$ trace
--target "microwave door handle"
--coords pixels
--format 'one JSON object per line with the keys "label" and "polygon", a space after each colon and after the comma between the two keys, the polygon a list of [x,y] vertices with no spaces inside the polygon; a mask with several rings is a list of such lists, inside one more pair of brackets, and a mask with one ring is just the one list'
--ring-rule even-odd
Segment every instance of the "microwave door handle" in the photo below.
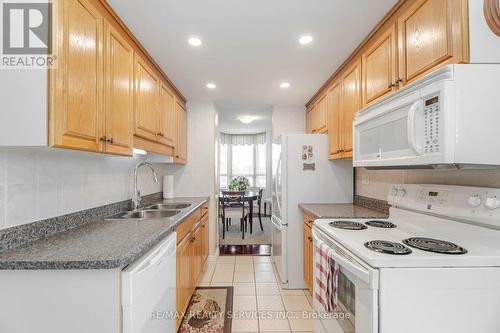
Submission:
{"label": "microwave door handle", "polygon": [[415,130],[415,117],[416,113],[420,108],[422,104],[422,100],[417,100],[419,101],[414,102],[410,108],[408,115],[407,126],[408,132],[407,130],[408,138],[408,143],[410,147],[417,155],[421,155],[422,147],[420,146],[416,143]]}

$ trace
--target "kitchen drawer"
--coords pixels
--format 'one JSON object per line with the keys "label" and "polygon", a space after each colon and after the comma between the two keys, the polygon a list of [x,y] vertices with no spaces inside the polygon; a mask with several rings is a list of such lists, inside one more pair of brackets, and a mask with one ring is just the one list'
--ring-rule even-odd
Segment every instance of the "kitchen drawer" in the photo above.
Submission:
{"label": "kitchen drawer", "polygon": [[202,215],[202,208],[199,208],[191,214],[185,218],[183,222],[178,226],[176,230],[177,234],[177,242],[178,244],[183,240],[186,235],[194,229],[196,224],[200,222]]}
{"label": "kitchen drawer", "polygon": [[305,224],[311,228],[313,223],[316,218],[315,216],[304,212],[303,215],[303,220]]}

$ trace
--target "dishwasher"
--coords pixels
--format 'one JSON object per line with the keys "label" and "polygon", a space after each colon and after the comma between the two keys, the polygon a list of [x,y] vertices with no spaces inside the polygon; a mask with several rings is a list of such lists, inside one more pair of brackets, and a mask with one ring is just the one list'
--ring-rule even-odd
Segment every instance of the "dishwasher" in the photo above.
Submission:
{"label": "dishwasher", "polygon": [[138,260],[124,269],[122,275],[122,309],[123,333],[175,333],[176,327],[176,320],[175,316],[176,308],[176,233],[173,233]]}

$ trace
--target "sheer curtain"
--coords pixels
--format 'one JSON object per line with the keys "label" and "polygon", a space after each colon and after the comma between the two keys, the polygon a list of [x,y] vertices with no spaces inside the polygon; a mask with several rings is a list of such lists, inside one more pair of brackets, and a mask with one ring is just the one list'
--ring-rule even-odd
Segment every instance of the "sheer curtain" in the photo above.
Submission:
{"label": "sheer curtain", "polygon": [[219,184],[221,188],[227,187],[230,180],[238,176],[248,177],[251,187],[266,187],[266,133],[262,133],[246,135],[220,133],[219,166]]}

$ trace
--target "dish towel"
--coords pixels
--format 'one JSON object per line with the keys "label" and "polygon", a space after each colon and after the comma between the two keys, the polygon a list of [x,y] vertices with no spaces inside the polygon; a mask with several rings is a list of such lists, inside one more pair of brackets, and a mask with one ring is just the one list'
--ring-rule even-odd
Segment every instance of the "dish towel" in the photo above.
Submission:
{"label": "dish towel", "polygon": [[316,299],[322,306],[327,313],[334,312],[337,306],[337,296],[338,276],[340,268],[333,258],[333,254],[334,250],[328,247],[324,242],[317,239],[315,249],[316,255],[314,256],[315,260],[315,283],[316,285],[314,289]]}

